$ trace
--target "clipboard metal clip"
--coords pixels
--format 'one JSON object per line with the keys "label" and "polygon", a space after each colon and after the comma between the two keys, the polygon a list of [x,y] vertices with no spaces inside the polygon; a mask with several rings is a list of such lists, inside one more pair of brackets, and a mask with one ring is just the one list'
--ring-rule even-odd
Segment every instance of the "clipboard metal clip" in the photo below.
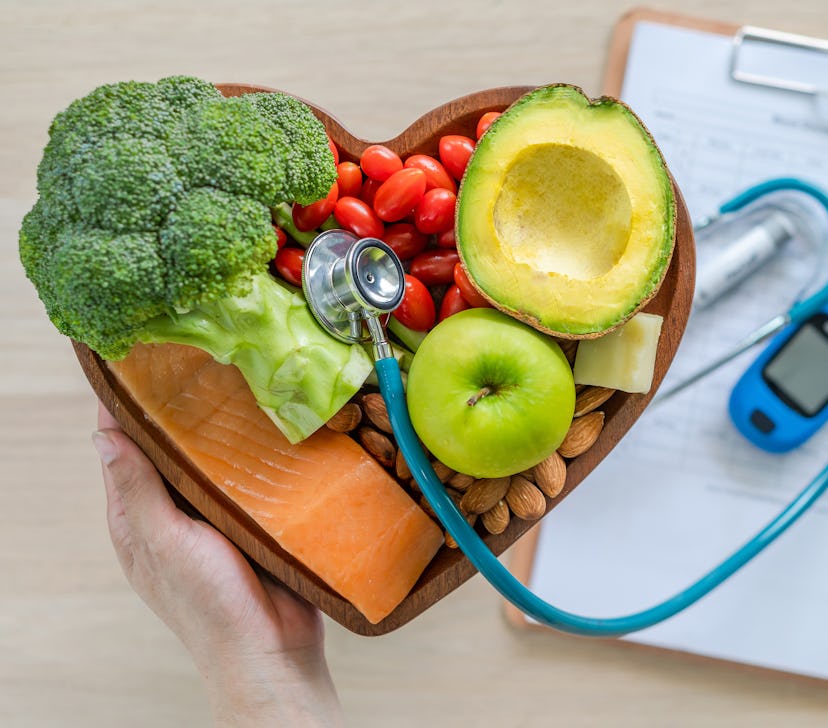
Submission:
{"label": "clipboard metal clip", "polygon": [[[815,73],[814,78],[806,79],[789,78],[769,72],[767,66],[771,65],[776,69],[784,67],[783,54],[792,50],[799,53],[805,52],[828,59],[828,41],[816,38],[751,26],[743,26],[735,33],[731,52],[730,75],[735,81],[817,96],[828,96],[828,88],[822,80],[828,77],[823,73]],[[750,68],[756,56],[752,51],[764,45],[766,60],[755,68]],[[775,57],[776,63],[768,63],[767,58]]]}

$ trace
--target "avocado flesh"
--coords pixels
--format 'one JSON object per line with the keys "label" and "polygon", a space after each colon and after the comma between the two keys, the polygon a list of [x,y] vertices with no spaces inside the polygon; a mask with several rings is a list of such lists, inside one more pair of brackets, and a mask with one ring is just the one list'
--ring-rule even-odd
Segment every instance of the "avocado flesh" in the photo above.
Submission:
{"label": "avocado flesh", "polygon": [[632,112],[620,102],[607,99],[592,102],[576,87],[557,85],[531,91],[498,118],[479,143],[469,163],[460,191],[457,214],[458,249],[472,281],[496,306],[542,330],[559,336],[586,337],[600,335],[626,320],[655,294],[669,265],[675,235],[675,202],[671,180],[657,146]]}

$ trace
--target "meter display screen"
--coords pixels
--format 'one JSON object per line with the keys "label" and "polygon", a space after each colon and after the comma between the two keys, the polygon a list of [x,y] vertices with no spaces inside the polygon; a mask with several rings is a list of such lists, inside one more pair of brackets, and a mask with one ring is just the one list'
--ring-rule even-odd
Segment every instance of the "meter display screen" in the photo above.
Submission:
{"label": "meter display screen", "polygon": [[770,387],[789,405],[807,417],[811,417],[815,415],[828,404],[828,317],[820,316],[800,328],[797,332],[773,357],[764,368],[763,375]]}

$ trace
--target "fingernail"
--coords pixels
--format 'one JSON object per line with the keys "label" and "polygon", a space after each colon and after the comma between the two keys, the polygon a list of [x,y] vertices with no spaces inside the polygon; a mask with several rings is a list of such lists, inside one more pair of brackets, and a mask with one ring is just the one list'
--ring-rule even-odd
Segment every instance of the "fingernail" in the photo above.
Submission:
{"label": "fingernail", "polygon": [[92,435],[93,444],[99,455],[102,461],[106,465],[111,464],[117,456],[117,449],[116,445],[110,436],[104,432],[100,431],[95,431]]}

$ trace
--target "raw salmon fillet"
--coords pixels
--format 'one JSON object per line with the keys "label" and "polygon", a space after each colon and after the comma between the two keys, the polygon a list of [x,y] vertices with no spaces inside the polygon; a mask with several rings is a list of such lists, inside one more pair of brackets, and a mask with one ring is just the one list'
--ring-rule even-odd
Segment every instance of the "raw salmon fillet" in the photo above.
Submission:
{"label": "raw salmon fillet", "polygon": [[281,546],[355,606],[373,624],[383,619],[403,600],[442,544],[442,531],[365,450],[347,435],[322,428],[297,445],[291,445],[258,405],[237,368],[217,363],[207,354],[195,348],[171,344],[137,345],[123,361],[109,363],[112,370],[146,412],[206,476],[262,526]]}

